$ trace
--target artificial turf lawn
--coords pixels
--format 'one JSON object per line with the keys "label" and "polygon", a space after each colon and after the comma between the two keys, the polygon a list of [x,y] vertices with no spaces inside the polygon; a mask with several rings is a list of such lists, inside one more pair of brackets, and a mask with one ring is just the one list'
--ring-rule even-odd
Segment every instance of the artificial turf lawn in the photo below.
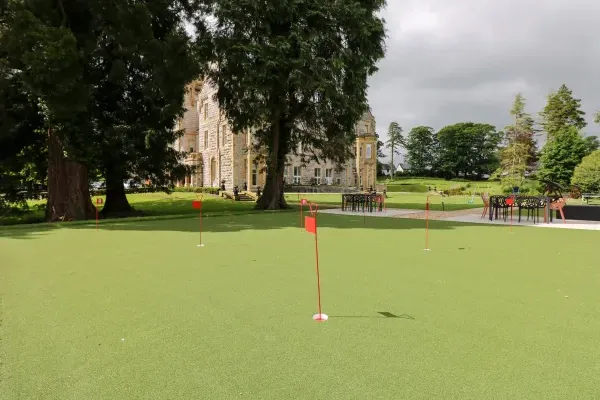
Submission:
{"label": "artificial turf lawn", "polygon": [[[410,399],[596,399],[600,397],[600,298],[597,254],[598,232],[516,227],[511,235],[507,227],[430,222],[430,252],[424,252],[423,220],[368,218],[366,227],[361,218],[327,215],[319,216],[319,246],[324,310],[331,320],[318,324],[310,318],[317,311],[313,236],[300,231],[298,214],[272,214],[205,218],[205,248],[198,249],[197,219],[188,219],[104,224],[97,233],[92,225],[40,231],[5,230],[0,237],[1,306],[0,347],[2,375],[0,390],[1,399]],[[383,317],[379,312],[395,314],[398,318]]]}

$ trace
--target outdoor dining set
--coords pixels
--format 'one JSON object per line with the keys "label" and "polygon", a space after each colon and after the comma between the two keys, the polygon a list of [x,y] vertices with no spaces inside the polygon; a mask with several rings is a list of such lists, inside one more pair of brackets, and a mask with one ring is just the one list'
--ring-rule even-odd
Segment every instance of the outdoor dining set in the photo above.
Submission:
{"label": "outdoor dining set", "polygon": [[350,210],[351,211],[360,211],[364,212],[383,211],[384,206],[385,196],[380,193],[373,192],[371,193],[362,193],[342,194],[342,211]]}
{"label": "outdoor dining set", "polygon": [[564,222],[564,215],[562,211],[565,201],[561,198],[555,199],[551,197],[545,196],[509,195],[493,195],[491,196],[483,195],[484,209],[482,214],[482,218],[488,213],[490,221],[501,219],[505,221],[511,217],[512,212],[519,223],[525,213],[528,221],[531,218],[534,224],[539,221],[542,216],[545,223],[553,222],[553,211],[559,211]]}

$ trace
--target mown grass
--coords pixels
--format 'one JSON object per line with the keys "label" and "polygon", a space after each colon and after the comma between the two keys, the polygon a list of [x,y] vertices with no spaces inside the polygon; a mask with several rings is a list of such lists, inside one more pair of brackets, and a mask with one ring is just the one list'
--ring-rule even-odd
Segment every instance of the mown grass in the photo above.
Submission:
{"label": "mown grass", "polygon": [[55,229],[19,229],[19,236],[0,237],[0,355],[0,398],[13,400],[80,399],[92,400],[183,399],[343,400],[350,399],[600,399],[598,374],[600,295],[596,258],[597,232],[516,227],[511,235],[505,227],[431,221],[430,226],[430,252],[424,252],[424,221],[383,218],[362,219],[324,214],[318,217],[319,247],[323,311],[331,317],[325,324],[311,320],[317,309],[314,237],[299,230],[297,213],[264,214],[205,218],[204,248],[198,248],[198,221],[194,218],[171,220],[104,223],[96,233],[94,226],[65,225]]}

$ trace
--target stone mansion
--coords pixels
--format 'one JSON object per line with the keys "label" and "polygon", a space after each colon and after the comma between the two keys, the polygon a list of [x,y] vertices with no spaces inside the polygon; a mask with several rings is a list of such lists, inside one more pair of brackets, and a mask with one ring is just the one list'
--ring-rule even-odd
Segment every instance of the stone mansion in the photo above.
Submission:
{"label": "stone mansion", "polygon": [[[186,87],[184,117],[178,121],[176,129],[184,131],[184,135],[174,143],[175,148],[188,153],[185,164],[198,166],[195,174],[186,177],[184,181],[177,182],[177,186],[203,187],[219,187],[224,180],[226,190],[232,190],[235,185],[241,190],[247,185],[248,190],[264,187],[266,175],[264,165],[259,164],[249,145],[253,141],[251,131],[234,134],[229,127],[223,112],[212,98],[216,91],[215,87],[201,81],[195,81]],[[288,156],[285,171],[285,183],[299,185],[336,185],[350,187],[374,187],[376,182],[377,138],[375,134],[375,119],[371,113],[367,112],[356,126],[357,134],[354,151],[355,157],[345,165],[335,165],[329,161],[318,163],[314,161],[303,162],[300,156],[292,155]]]}

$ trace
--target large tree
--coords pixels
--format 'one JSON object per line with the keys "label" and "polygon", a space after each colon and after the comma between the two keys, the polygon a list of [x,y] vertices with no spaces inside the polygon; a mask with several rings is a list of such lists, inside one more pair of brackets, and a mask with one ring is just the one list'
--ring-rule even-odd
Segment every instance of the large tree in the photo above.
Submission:
{"label": "large tree", "polygon": [[510,186],[521,185],[525,177],[525,172],[532,167],[537,159],[537,155],[536,142],[534,136],[536,132],[533,119],[529,114],[524,111],[525,105],[525,100],[522,94],[518,93],[515,98],[513,105],[510,112],[514,120],[513,124],[505,127],[505,145],[501,152],[501,164],[499,172],[504,182]]}
{"label": "large tree", "polygon": [[587,136],[583,138],[586,145],[586,155],[588,155],[594,152],[599,149],[600,149],[600,141],[597,136]]}
{"label": "large tree", "polygon": [[207,76],[218,88],[216,97],[235,133],[252,129],[257,148],[266,154],[267,179],[262,196],[256,206],[261,209],[279,209],[287,206],[283,194],[283,178],[286,157],[302,143],[304,151],[309,151],[314,159],[329,159],[342,165],[351,155],[351,146],[356,134],[356,124],[368,109],[366,96],[367,78],[377,70],[375,63],[384,56],[384,22],[379,13],[384,5],[384,0],[353,0],[349,1],[327,0],[214,0],[212,13],[214,18],[213,41],[214,49]]}
{"label": "large tree", "polygon": [[402,145],[404,145],[404,140],[402,134],[402,129],[398,123],[394,121],[390,123],[388,130],[388,139],[386,142],[386,147],[390,150],[391,158],[391,165],[392,171],[395,171],[396,167],[394,163],[394,154],[400,154],[399,150]]}
{"label": "large tree", "polygon": [[600,150],[596,150],[582,159],[581,163],[575,168],[571,183],[580,186],[583,191],[596,193],[600,191]]}
{"label": "large tree", "polygon": [[493,125],[469,122],[465,122],[444,127],[438,132],[437,137],[439,144],[439,166],[446,177],[469,176],[479,179],[482,175],[490,173],[497,168],[498,162],[497,150],[502,136]]}
{"label": "large tree", "polygon": [[581,161],[586,154],[588,148],[584,140],[576,127],[572,126],[566,126],[559,130],[554,132],[553,139],[548,141],[542,150],[541,157],[541,166],[537,174],[539,180],[550,180],[565,185],[569,185],[575,168]]}
{"label": "large tree", "polygon": [[410,170],[413,175],[422,176],[432,172],[434,166],[435,156],[434,147],[435,133],[433,128],[426,126],[419,126],[413,128],[408,134],[405,145],[407,162],[410,166]]}
{"label": "large tree", "polygon": [[572,126],[580,130],[584,128],[587,124],[584,117],[586,113],[581,110],[581,100],[573,97],[572,91],[567,86],[563,84],[558,90],[549,94],[547,98],[547,103],[544,109],[540,114],[542,118],[542,125],[546,133],[549,141],[553,138],[557,132],[562,131],[564,128]]}
{"label": "large tree", "polygon": [[106,202],[103,209],[104,214],[130,212],[122,181],[133,176],[139,180],[151,180],[154,185],[164,186],[185,173],[181,160],[184,155],[169,146],[182,134],[173,129],[177,118],[182,116],[185,85],[199,74],[199,66],[180,15],[184,10],[181,2],[154,2],[151,7],[123,7],[115,9],[110,24],[104,23],[99,26],[104,33],[97,48],[95,57],[104,61],[99,64],[93,111],[100,143],[100,153],[96,163],[106,180]]}
{"label": "large tree", "polygon": [[128,210],[122,180],[132,172],[161,183],[170,172],[178,170],[179,156],[167,146],[176,138],[171,127],[182,111],[183,86],[198,70],[189,41],[184,31],[183,15],[191,13],[190,3],[182,0],[174,2],[140,2],[91,0],[84,2],[68,0],[27,2],[9,0],[5,18],[1,23],[0,51],[12,74],[21,81],[24,94],[39,105],[47,134],[48,162],[48,189],[47,220],[82,219],[95,215],[88,191],[88,172],[98,170],[107,178],[108,187],[106,211]]}
{"label": "large tree", "polygon": [[26,200],[35,196],[37,191],[35,185],[45,181],[46,159],[46,153],[45,138],[43,132],[43,120],[40,113],[40,109],[34,101],[26,96],[20,81],[7,68],[6,63],[0,60],[0,195],[0,209],[11,204],[16,204],[21,207],[27,207]]}

